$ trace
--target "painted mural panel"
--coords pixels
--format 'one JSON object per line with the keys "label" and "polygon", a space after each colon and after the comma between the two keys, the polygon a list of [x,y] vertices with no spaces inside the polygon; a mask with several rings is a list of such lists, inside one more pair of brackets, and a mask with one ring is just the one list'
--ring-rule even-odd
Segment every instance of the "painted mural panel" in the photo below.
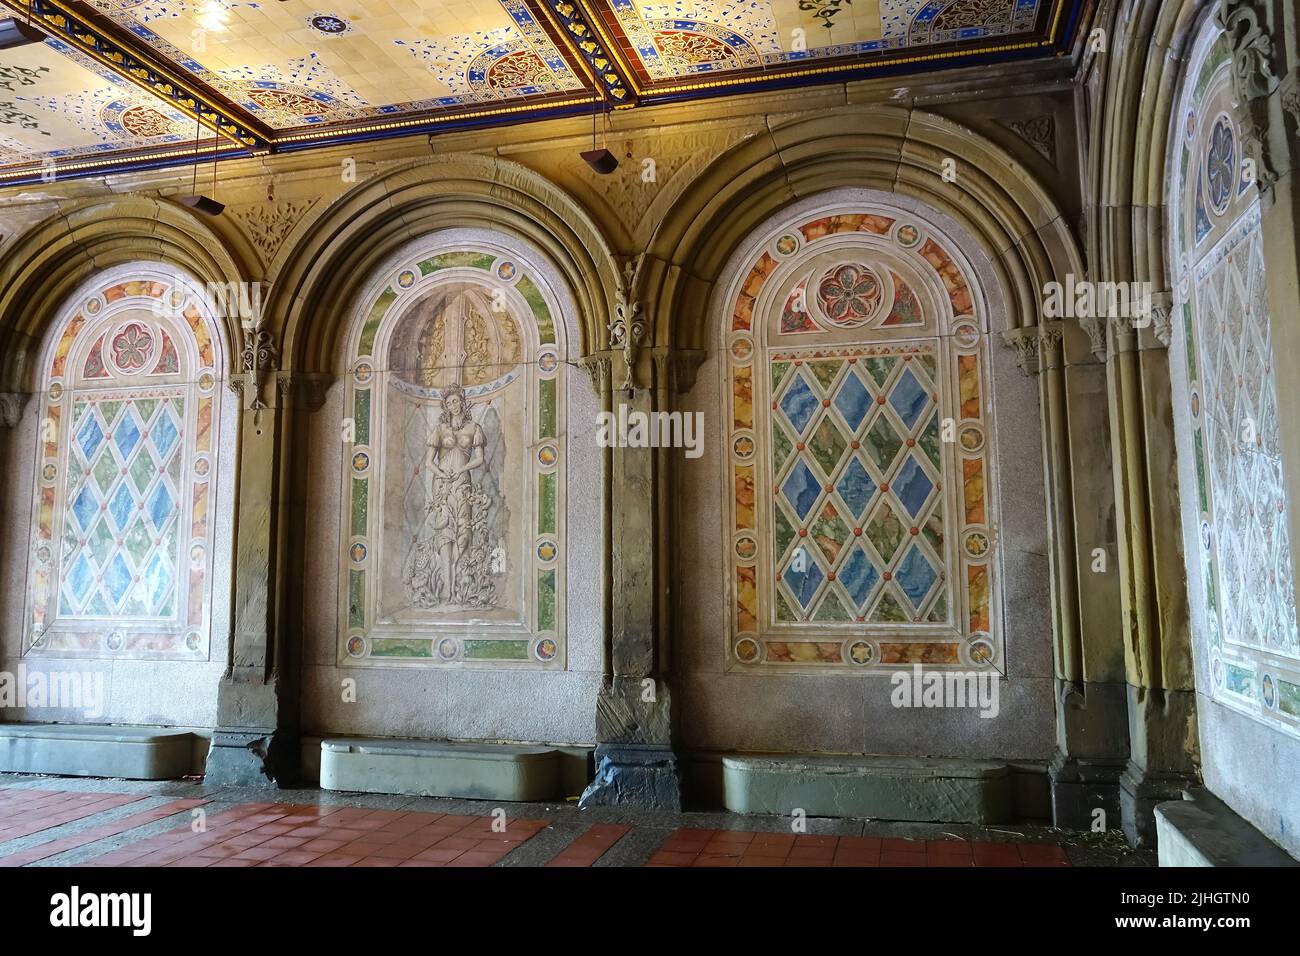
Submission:
{"label": "painted mural panel", "polygon": [[26,651],[51,656],[114,657],[202,660],[208,659],[213,496],[216,477],[217,382],[220,340],[199,291],[187,282],[144,268],[121,270],[78,295],[57,329],[44,369],[36,503]]}
{"label": "painted mural panel", "polygon": [[882,210],[821,216],[774,235],[738,282],[727,331],[726,389],[732,425],[725,454],[731,463],[733,606],[729,660],[733,666],[802,665],[859,668],[906,663],[992,667],[1001,657],[994,601],[996,524],[989,492],[989,379],[983,318],[969,280],[941,235],[916,217]]}
{"label": "painted mural panel", "polygon": [[419,256],[388,274],[354,330],[347,402],[352,440],[346,444],[342,630],[341,658],[350,662],[562,666],[563,408],[558,399],[562,368],[556,326],[547,297],[520,261],[487,250],[458,249]]}
{"label": "painted mural panel", "polygon": [[1196,508],[1197,541],[1189,543],[1188,558],[1200,563],[1194,611],[1208,655],[1212,698],[1257,719],[1300,736],[1300,644],[1280,445],[1279,419],[1259,201],[1232,104],[1231,61],[1222,39],[1203,45],[1179,114],[1179,159],[1174,182],[1178,201],[1172,225],[1178,258],[1177,314],[1186,378],[1184,400],[1189,413],[1185,448],[1191,452],[1196,486],[1183,502]]}

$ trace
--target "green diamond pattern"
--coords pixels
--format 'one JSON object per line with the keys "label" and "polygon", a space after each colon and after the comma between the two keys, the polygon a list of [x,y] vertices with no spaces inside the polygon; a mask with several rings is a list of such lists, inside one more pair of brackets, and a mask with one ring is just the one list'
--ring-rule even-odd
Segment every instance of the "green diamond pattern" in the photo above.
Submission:
{"label": "green diamond pattern", "polygon": [[779,422],[774,421],[771,428],[772,441],[772,472],[773,476],[781,474],[794,446],[786,434],[784,429]]}
{"label": "green diamond pattern", "polygon": [[882,558],[888,563],[892,561],[907,530],[887,498],[882,500],[869,523],[864,530],[866,535]]}
{"label": "green diamond pattern", "polygon": [[883,473],[887,471],[903,444],[903,440],[897,433],[884,414],[880,414],[866,434],[864,447],[879,471]]}
{"label": "green diamond pattern", "polygon": [[158,470],[148,447],[141,449],[135,456],[129,472],[136,491],[141,495],[145,492]]}
{"label": "green diamond pattern", "polygon": [[814,432],[808,446],[814,458],[821,467],[823,476],[829,477],[834,474],[848,444],[830,416],[824,416],[821,423]]}
{"label": "green diamond pattern", "polygon": [[102,495],[107,496],[108,490],[114,482],[119,473],[119,468],[113,454],[109,443],[105,443],[98,455],[92,473]]}

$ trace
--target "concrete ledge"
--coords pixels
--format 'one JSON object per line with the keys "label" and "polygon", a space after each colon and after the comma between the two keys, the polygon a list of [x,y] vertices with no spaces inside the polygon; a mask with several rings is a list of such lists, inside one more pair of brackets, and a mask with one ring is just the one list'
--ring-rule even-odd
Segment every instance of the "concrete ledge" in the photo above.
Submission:
{"label": "concrete ledge", "polygon": [[396,739],[358,739],[336,738],[321,740],[320,785],[323,790],[436,796],[509,801],[535,801],[561,798],[560,752],[551,748]]}
{"label": "concrete ledge", "polygon": [[61,724],[0,724],[0,771],[75,776],[88,776],[151,780],[175,779],[190,772],[194,738],[188,731],[163,728]]}
{"label": "concrete ledge", "polygon": [[724,806],[739,813],[767,813],[789,815],[797,807],[810,816],[853,817],[920,822],[1002,823],[1013,818],[1013,776],[1009,765],[992,762],[920,758],[860,756],[732,756],[723,757]]}
{"label": "concrete ledge", "polygon": [[1207,790],[1199,789],[1187,793],[1185,799],[1160,803],[1155,808],[1158,864],[1163,867],[1235,867],[1239,866],[1296,867],[1300,864]]}

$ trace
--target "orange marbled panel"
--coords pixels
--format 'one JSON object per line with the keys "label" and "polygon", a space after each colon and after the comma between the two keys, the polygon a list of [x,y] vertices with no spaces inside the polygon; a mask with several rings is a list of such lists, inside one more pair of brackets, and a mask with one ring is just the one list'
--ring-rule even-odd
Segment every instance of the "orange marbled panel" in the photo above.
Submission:
{"label": "orange marbled panel", "polygon": [[131,293],[127,292],[127,284],[118,284],[103,291],[103,296],[106,302],[112,302],[122,298]]}
{"label": "orange marbled panel", "polygon": [[749,331],[752,327],[752,314],[754,299],[749,294],[741,293],[737,300],[733,314],[732,331]]}
{"label": "orange marbled panel", "polygon": [[831,232],[832,217],[824,217],[810,221],[798,228],[803,235],[806,242],[810,242]]}
{"label": "orange marbled panel", "polygon": [[755,496],[754,469],[752,465],[735,467],[735,490],[736,524],[737,531],[756,528],[755,517]]}
{"label": "orange marbled panel", "polygon": [[960,270],[945,250],[931,239],[927,239],[920,253],[936,270],[948,293],[955,315],[969,314],[972,310],[972,302],[969,290]]}
{"label": "orange marbled panel", "polygon": [[50,423],[48,434],[49,440],[45,441],[43,454],[45,458],[50,459],[54,458],[57,452],[57,439],[62,409],[62,406],[46,406],[46,417]]}
{"label": "orange marbled panel", "polygon": [[963,473],[963,490],[966,524],[983,524],[986,519],[984,493],[983,459],[964,459],[962,463]]}
{"label": "orange marbled panel", "polygon": [[754,414],[752,400],[753,387],[752,380],[752,371],[750,365],[733,368],[733,408],[734,428],[753,428]]}
{"label": "orange marbled panel", "polygon": [[955,643],[925,642],[910,642],[906,643],[882,643],[880,646],[881,664],[944,664],[957,663],[959,659],[959,645]]}
{"label": "orange marbled panel", "polygon": [[57,378],[63,374],[67,356],[78,333],[86,322],[82,313],[78,312],[74,315],[59,342],[56,348],[51,367],[50,378]]}
{"label": "orange marbled panel", "polygon": [[199,400],[196,425],[196,451],[205,452],[210,450],[211,440],[212,410],[212,398],[204,398]]}
{"label": "orange marbled panel", "polygon": [[755,567],[740,567],[736,569],[737,581],[737,632],[753,632],[758,630],[756,609],[757,605],[756,592]]}
{"label": "orange marbled panel", "polygon": [[987,565],[967,565],[968,591],[970,601],[970,617],[969,621],[971,633],[989,631],[989,587]]}
{"label": "orange marbled panel", "polygon": [[959,355],[958,364],[961,418],[977,420],[981,417],[981,402],[979,364],[977,355]]}
{"label": "orange marbled panel", "polygon": [[191,626],[200,626],[202,622],[202,612],[204,592],[204,573],[203,566],[196,568],[191,565],[189,580],[189,595],[187,603],[187,623]]}
{"label": "orange marbled panel", "polygon": [[208,516],[209,492],[210,485],[206,482],[194,484],[193,490],[192,538],[201,539],[206,537]]}
{"label": "orange marbled panel", "polygon": [[44,623],[49,596],[49,571],[41,570],[36,573],[34,579],[34,589],[33,593],[34,601],[33,614],[34,622],[38,627]]}
{"label": "orange marbled panel", "polygon": [[40,537],[49,540],[53,538],[53,514],[55,503],[55,489],[51,487],[42,487],[40,495],[38,522]]}
{"label": "orange marbled panel", "polygon": [[888,235],[895,222],[893,218],[875,215],[867,215],[862,217],[863,221],[858,228],[858,231],[868,232],[879,235]]}
{"label": "orange marbled panel", "polygon": [[791,642],[765,641],[767,661],[785,663],[829,663],[838,664],[843,662],[842,645],[838,642]]}
{"label": "orange marbled panel", "polygon": [[184,315],[193,332],[199,358],[199,365],[204,368],[211,367],[214,362],[214,351],[207,324],[194,305],[190,304],[186,308]]}

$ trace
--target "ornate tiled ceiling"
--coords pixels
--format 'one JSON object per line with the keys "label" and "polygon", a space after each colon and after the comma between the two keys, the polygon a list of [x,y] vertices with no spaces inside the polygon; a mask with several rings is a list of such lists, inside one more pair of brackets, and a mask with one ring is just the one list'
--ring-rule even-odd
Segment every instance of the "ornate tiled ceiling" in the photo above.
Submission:
{"label": "ornate tiled ceiling", "polygon": [[0,0],[17,17],[41,29],[47,40],[0,49],[0,183],[85,174],[123,166],[184,161],[194,154],[196,121],[202,130],[201,154],[221,152],[242,154],[591,111],[593,102],[619,109],[680,98],[856,77],[1056,54],[1070,46],[1081,0],[399,0]]}

